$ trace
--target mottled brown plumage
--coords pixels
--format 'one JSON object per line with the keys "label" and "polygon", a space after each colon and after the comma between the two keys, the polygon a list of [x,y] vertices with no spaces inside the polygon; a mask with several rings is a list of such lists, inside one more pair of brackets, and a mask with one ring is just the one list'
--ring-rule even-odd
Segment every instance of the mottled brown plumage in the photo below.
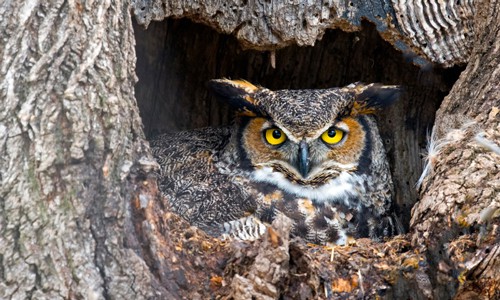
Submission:
{"label": "mottled brown plumage", "polygon": [[243,239],[254,239],[265,231],[265,223],[269,223],[279,214],[285,214],[293,220],[293,233],[311,242],[345,244],[349,237],[369,237],[376,239],[395,234],[401,229],[392,212],[392,182],[382,142],[372,113],[392,103],[398,96],[399,88],[392,86],[352,84],[346,87],[321,90],[287,90],[271,91],[244,81],[224,80],[212,80],[209,85],[218,97],[234,106],[238,112],[234,124],[228,127],[202,129],[158,136],[151,141],[151,147],[161,167],[159,178],[160,188],[170,202],[174,210],[193,224],[216,236],[231,236]]}

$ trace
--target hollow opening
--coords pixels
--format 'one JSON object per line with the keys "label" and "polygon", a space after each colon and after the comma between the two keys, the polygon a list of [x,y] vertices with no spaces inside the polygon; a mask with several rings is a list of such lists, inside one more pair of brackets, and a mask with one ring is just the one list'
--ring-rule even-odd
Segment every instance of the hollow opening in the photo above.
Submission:
{"label": "hollow opening", "polygon": [[359,81],[367,83],[376,82],[402,85],[405,91],[400,100],[393,106],[378,114],[378,124],[391,167],[395,190],[396,209],[406,228],[409,222],[411,209],[418,196],[415,184],[422,170],[421,156],[425,149],[427,133],[431,131],[436,111],[463,69],[420,68],[409,61],[410,55],[398,51],[380,37],[374,26],[365,22],[360,32],[348,33],[337,30],[328,30],[320,41],[311,47],[290,46],[275,52],[275,69],[272,65],[272,53],[242,49],[234,37],[218,33],[206,26],[194,23],[185,19],[168,19],[161,22],[152,22],[146,30],[134,23],[137,55],[137,73],[139,80],[136,86],[136,97],[147,137],[163,132],[229,124],[233,113],[228,106],[215,100],[206,87],[207,80],[219,78],[244,79],[271,89],[291,89],[324,88],[342,86]]}

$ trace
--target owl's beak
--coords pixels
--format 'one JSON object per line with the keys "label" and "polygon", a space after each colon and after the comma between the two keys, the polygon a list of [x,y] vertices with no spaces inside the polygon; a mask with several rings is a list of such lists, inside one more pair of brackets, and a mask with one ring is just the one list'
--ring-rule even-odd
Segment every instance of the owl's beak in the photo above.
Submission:
{"label": "owl's beak", "polygon": [[305,140],[302,140],[299,145],[298,163],[298,167],[299,171],[303,178],[306,178],[308,174],[310,169],[309,158],[309,147]]}

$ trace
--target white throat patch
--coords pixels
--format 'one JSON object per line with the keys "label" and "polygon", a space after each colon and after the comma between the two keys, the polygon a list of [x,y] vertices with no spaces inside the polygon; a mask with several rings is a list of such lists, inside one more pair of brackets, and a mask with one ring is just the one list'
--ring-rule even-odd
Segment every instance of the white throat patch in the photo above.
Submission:
{"label": "white throat patch", "polygon": [[286,179],[282,173],[276,172],[275,173],[271,167],[266,167],[254,170],[252,173],[252,178],[256,181],[270,183],[289,193],[293,194],[299,197],[303,197],[320,202],[331,201],[344,204],[349,207],[350,205],[348,200],[349,196],[356,195],[363,193],[363,184],[362,186],[363,177],[343,171],[339,176],[318,187],[314,187],[295,184]]}

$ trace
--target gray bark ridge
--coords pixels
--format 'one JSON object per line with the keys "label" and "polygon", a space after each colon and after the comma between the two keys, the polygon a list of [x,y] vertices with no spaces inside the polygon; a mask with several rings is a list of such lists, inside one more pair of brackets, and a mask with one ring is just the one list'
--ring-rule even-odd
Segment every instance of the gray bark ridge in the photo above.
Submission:
{"label": "gray bark ridge", "polygon": [[0,299],[58,299],[67,298],[102,299],[107,297],[124,298],[145,298],[154,296],[162,289],[152,290],[154,282],[142,258],[123,246],[123,228],[127,227],[129,194],[132,186],[127,178],[131,165],[143,150],[141,124],[134,97],[135,69],[134,39],[128,3],[124,1],[94,1],[83,3],[72,1],[2,1],[0,5],[0,24],[2,40],[0,44],[0,230]]}

